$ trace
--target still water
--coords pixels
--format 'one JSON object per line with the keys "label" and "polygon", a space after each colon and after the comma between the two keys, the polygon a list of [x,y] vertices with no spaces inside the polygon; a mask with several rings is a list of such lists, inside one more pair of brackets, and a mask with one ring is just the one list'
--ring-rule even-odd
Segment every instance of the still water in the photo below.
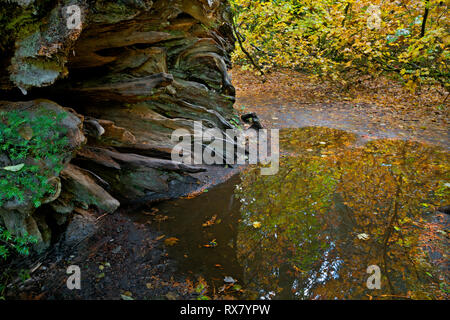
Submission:
{"label": "still water", "polygon": [[[436,213],[434,208],[450,204],[449,153],[437,147],[400,140],[375,140],[362,144],[353,133],[327,128],[310,127],[299,129],[287,129],[280,132],[282,154],[279,173],[272,176],[261,176],[257,166],[252,166],[225,183],[193,199],[181,199],[157,204],[158,217],[142,214],[137,219],[142,222],[151,220],[167,238],[178,238],[174,243],[167,242],[169,256],[177,260],[180,271],[199,284],[203,298],[279,299],[443,299],[448,298],[448,244],[449,220],[447,215]],[[367,280],[374,273],[367,273],[367,268],[372,265],[378,266],[380,273],[380,289],[368,289]]]}

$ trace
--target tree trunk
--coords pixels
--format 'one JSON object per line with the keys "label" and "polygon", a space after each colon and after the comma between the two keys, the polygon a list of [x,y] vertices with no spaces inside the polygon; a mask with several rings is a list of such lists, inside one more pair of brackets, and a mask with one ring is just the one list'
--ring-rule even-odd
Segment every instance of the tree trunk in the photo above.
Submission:
{"label": "tree trunk", "polygon": [[421,32],[420,36],[421,38],[425,35],[426,29],[426,25],[429,12],[429,0],[426,0],[425,3],[425,9],[422,24],[421,28]]}

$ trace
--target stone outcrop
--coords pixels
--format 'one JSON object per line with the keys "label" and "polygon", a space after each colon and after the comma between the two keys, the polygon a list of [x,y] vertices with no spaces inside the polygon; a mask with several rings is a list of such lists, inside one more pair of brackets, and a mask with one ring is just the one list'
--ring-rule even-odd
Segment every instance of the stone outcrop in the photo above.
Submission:
{"label": "stone outcrop", "polygon": [[[4,226],[16,233],[27,231],[43,240],[43,235],[50,232],[46,222],[52,216],[60,225],[70,219],[70,214],[77,208],[94,208],[102,212],[113,212],[124,202],[162,197],[161,195],[179,196],[184,193],[180,185],[196,183],[195,173],[209,169],[203,166],[190,166],[170,160],[170,152],[177,142],[171,141],[171,133],[179,127],[193,132],[193,121],[202,121],[205,127],[223,129],[234,128],[229,121],[233,113],[234,91],[227,70],[230,66],[230,54],[234,46],[230,10],[227,0],[121,0],[117,1],[47,0],[9,1],[1,0],[0,37],[0,109],[17,109],[38,106],[55,110],[65,110],[70,116],[61,125],[68,127],[70,147],[60,175],[52,180],[59,185],[58,195],[38,211],[46,218],[35,218],[34,208],[28,203],[1,206],[0,211]],[[79,12],[80,24],[71,29],[76,21]]]}
{"label": "stone outcrop", "polygon": [[[35,117],[43,110],[52,112],[56,115],[64,114],[65,115],[59,123],[58,130],[62,130],[65,134],[67,141],[59,160],[59,164],[63,166],[68,166],[70,161],[76,153],[86,142],[86,138],[82,131],[82,120],[79,115],[69,109],[65,109],[51,101],[42,99],[25,102],[8,102],[0,101],[0,114],[15,111],[22,113],[27,113],[29,118]],[[0,207],[0,223],[3,223],[13,234],[21,236],[27,233],[35,237],[40,241],[38,247],[43,248],[50,244],[49,229],[42,215],[33,215],[36,208],[33,199],[33,189],[29,185],[30,189],[26,188],[23,199],[14,198],[4,202]],[[56,164],[44,158],[38,161],[30,156],[22,161],[26,164],[32,164],[41,169],[40,171],[45,172],[47,183],[53,185],[54,192],[50,194],[46,194],[39,200],[42,204],[51,203],[60,197],[62,188],[61,177],[54,175],[53,170]],[[24,123],[23,129],[20,133],[28,140],[34,139],[38,134]],[[10,165],[17,165],[5,151],[0,151],[3,161],[0,165],[0,168]],[[3,184],[0,191],[2,195],[8,193]],[[0,179],[4,178],[2,175],[6,172],[2,169],[0,172]],[[32,183],[37,183],[37,181],[32,181]]]}

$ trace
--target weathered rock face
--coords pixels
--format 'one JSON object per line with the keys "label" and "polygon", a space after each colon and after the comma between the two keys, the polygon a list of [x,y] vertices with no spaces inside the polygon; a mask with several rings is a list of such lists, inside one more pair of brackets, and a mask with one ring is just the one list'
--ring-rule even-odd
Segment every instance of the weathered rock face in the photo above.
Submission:
{"label": "weathered rock face", "polygon": [[[10,180],[14,174],[23,178],[23,169],[15,173],[6,172],[2,167],[21,164],[37,167],[36,174],[44,175],[47,184],[53,185],[53,192],[44,194],[37,200],[34,196],[38,190],[33,185],[39,185],[39,181],[29,173],[25,181],[32,185],[25,185],[21,186],[24,192],[23,199],[13,198],[0,202],[0,220],[13,234],[21,236],[27,233],[35,237],[40,241],[38,248],[44,248],[50,244],[50,231],[43,215],[33,215],[36,208],[35,201],[38,200],[41,204],[51,203],[61,196],[61,179],[54,171],[56,165],[67,166],[74,155],[87,141],[82,131],[82,121],[78,114],[66,109],[51,101],[42,99],[26,102],[0,102],[0,114],[7,114],[14,111],[20,114],[27,114],[26,119],[32,120],[37,118],[42,111],[49,112],[56,116],[65,115],[58,123],[58,128],[51,128],[56,132],[62,131],[67,139],[57,161],[52,161],[45,156],[39,159],[29,153],[25,159],[16,159],[7,151],[18,150],[23,147],[19,140],[10,142],[13,146],[4,151],[4,144],[9,142],[4,140],[3,134],[0,140],[2,146],[1,150],[0,177],[2,181],[0,192],[0,200],[5,200],[4,195],[8,193],[7,188],[11,188],[11,184],[4,185],[2,180],[6,179],[5,174],[9,174]],[[42,136],[38,130],[43,129],[38,126],[33,129],[25,122],[18,133],[26,140],[38,139]],[[0,121],[8,121],[1,116]]]}
{"label": "weathered rock face", "polygon": [[[11,1],[1,0],[0,35],[0,100],[24,100],[44,98],[56,101],[46,103],[68,110],[80,121],[76,151],[72,153],[58,179],[62,185],[59,195],[48,207],[48,211],[57,216],[68,215],[76,208],[94,207],[101,211],[112,212],[124,201],[158,198],[164,195],[182,195],[180,184],[196,183],[192,174],[206,169],[170,161],[170,153],[176,142],[171,141],[171,134],[175,129],[182,128],[193,131],[193,121],[202,121],[206,127],[222,129],[233,128],[229,121],[233,112],[234,90],[227,72],[230,65],[229,53],[233,50],[234,40],[230,25],[232,17],[226,0],[123,0],[117,1],[47,0]],[[0,209],[5,224],[15,232],[18,224],[7,217],[19,217],[21,228],[38,235],[38,231],[46,229],[45,221],[26,224],[35,210],[29,206],[21,214],[4,207]],[[40,103],[31,102],[1,103],[10,108]],[[80,15],[80,28],[72,28],[76,22],[78,8]],[[88,143],[81,143],[85,136]]]}

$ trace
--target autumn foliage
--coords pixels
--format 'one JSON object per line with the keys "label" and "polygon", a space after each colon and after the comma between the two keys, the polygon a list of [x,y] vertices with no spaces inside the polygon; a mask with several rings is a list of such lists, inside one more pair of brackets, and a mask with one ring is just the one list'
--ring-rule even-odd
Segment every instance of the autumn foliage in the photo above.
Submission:
{"label": "autumn foliage", "polygon": [[[449,45],[448,24],[449,18],[447,2],[435,0],[407,0],[389,1],[373,0],[369,1],[353,0],[231,0],[235,14],[236,35],[240,44],[234,54],[235,62],[249,68],[260,67],[263,72],[275,67],[291,68],[306,71],[317,77],[334,80],[344,85],[350,83],[360,74],[381,75],[389,75],[401,80],[412,92],[422,83],[438,83],[449,90]],[[250,63],[249,55],[253,58],[255,64]]]}

